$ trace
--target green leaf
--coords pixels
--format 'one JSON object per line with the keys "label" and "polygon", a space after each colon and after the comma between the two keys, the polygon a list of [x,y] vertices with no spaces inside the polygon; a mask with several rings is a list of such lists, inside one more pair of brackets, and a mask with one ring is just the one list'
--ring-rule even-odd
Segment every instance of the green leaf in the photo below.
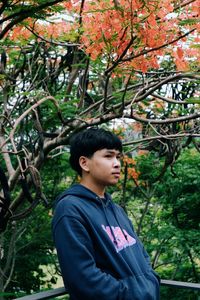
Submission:
{"label": "green leaf", "polygon": [[190,25],[199,24],[200,20],[200,19],[196,18],[198,19],[186,19],[179,22],[179,25],[183,26],[186,25]]}
{"label": "green leaf", "polygon": [[185,100],[186,101],[189,103],[194,104],[200,104],[200,97],[192,97]]}
{"label": "green leaf", "polygon": [[192,47],[190,48],[200,49],[200,44],[194,44],[190,46]]}

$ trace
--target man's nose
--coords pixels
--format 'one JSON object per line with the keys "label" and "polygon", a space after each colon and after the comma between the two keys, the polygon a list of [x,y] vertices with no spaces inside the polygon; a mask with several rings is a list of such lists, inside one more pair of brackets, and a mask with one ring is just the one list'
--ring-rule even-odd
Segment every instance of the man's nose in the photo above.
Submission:
{"label": "man's nose", "polygon": [[116,157],[114,159],[114,167],[120,167],[121,165],[120,159]]}

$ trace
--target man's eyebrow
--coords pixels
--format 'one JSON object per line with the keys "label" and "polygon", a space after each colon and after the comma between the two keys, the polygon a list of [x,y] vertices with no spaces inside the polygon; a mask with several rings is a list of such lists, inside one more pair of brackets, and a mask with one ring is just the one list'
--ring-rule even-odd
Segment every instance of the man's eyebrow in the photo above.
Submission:
{"label": "man's eyebrow", "polygon": [[118,150],[112,149],[106,149],[106,152],[114,154],[112,153],[115,153],[120,155],[123,153]]}

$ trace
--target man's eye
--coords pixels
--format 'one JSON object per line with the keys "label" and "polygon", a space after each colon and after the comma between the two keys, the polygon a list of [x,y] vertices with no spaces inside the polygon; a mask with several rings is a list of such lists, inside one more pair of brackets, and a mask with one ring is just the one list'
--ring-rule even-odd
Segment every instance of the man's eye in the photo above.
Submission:
{"label": "man's eye", "polygon": [[112,155],[108,154],[104,156],[107,158],[112,158]]}

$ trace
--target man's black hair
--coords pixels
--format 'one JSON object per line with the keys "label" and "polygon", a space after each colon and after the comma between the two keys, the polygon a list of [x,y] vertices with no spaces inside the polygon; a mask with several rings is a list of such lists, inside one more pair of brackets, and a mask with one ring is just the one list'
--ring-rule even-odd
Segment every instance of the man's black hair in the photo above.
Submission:
{"label": "man's black hair", "polygon": [[114,149],[119,151],[122,152],[122,143],[120,139],[113,133],[102,128],[89,128],[79,132],[72,137],[70,141],[70,163],[72,168],[81,176],[82,174],[82,170],[79,164],[79,159],[82,155],[86,157],[91,158],[94,153],[99,150],[106,149]]}

